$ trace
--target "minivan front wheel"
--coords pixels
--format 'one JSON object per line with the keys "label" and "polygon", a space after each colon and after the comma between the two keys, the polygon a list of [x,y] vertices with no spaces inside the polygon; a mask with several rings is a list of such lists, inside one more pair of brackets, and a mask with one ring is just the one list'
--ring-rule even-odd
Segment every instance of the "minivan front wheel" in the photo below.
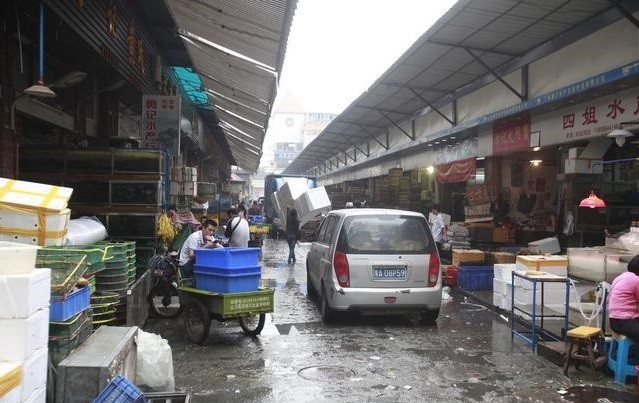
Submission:
{"label": "minivan front wheel", "polygon": [[322,293],[320,301],[320,311],[322,319],[325,323],[330,323],[334,321],[336,314],[334,310],[330,306],[328,302],[327,291],[323,285],[322,287]]}
{"label": "minivan front wheel", "polygon": [[431,323],[435,322],[438,317],[440,313],[440,309],[436,309],[432,310],[429,310],[421,312],[421,319],[423,323]]}

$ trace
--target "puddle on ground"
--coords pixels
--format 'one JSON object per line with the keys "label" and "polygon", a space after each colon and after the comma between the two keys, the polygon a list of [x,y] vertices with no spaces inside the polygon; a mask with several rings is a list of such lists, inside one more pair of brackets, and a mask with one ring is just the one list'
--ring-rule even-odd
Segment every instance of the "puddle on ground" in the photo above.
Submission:
{"label": "puddle on ground", "polygon": [[563,399],[570,402],[581,403],[635,403],[639,400],[637,394],[591,385],[582,385],[566,388],[567,393],[563,395]]}
{"label": "puddle on ground", "polygon": [[329,381],[334,381],[337,379],[347,379],[356,375],[355,371],[349,368],[335,365],[318,365],[303,368],[298,371],[298,375],[303,378],[308,380]]}

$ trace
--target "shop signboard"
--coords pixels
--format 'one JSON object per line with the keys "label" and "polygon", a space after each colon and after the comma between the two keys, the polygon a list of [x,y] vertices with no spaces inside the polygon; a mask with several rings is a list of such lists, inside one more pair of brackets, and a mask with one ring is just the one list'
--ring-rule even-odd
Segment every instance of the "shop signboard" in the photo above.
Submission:
{"label": "shop signboard", "polygon": [[529,149],[530,143],[530,116],[525,116],[520,119],[506,122],[496,122],[493,126],[493,155],[505,154],[513,151]]}
{"label": "shop signboard", "polygon": [[144,95],[142,102],[142,145],[146,148],[159,148],[161,143],[168,150],[177,154],[179,149],[180,123],[180,98],[176,96],[150,95]]}
{"label": "shop signboard", "polygon": [[634,89],[598,98],[584,103],[578,104],[534,118],[531,125],[533,129],[541,131],[540,145],[544,146],[572,142],[597,137],[603,137],[616,128],[620,127],[622,122],[636,122],[639,118],[639,91]]}
{"label": "shop signboard", "polygon": [[438,148],[434,151],[436,152],[435,157],[436,158],[435,165],[445,164],[448,163],[476,157],[478,150],[478,142],[477,138],[471,138],[463,141],[459,144],[445,147],[446,148]]}

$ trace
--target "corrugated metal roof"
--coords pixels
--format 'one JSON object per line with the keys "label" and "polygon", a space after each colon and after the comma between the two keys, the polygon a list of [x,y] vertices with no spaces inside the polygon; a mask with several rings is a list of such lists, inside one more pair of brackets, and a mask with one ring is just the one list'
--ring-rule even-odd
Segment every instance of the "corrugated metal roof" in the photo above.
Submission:
{"label": "corrugated metal roof", "polygon": [[[426,32],[363,94],[354,101],[335,119],[322,132],[285,170],[285,174],[304,174],[312,168],[334,157],[337,150],[345,150],[370,140],[371,136],[383,133],[396,122],[401,122],[423,110],[430,105],[441,106],[451,102],[454,94],[458,95],[494,80],[491,70],[503,74],[514,71],[528,53],[564,35],[563,41],[576,40],[565,33],[585,26],[593,31],[597,29],[596,24],[584,25],[590,20],[604,13],[610,13],[604,25],[623,17],[608,0],[460,0]],[[547,52],[554,50],[552,46],[548,46]],[[635,2],[632,11],[639,8]]]}
{"label": "corrugated metal roof", "polygon": [[172,14],[193,63],[193,67],[199,75],[205,90],[210,96],[221,126],[224,130],[235,163],[248,171],[256,171],[258,167],[265,133],[276,93],[277,78],[281,72],[291,23],[297,0],[271,0],[249,1],[223,0],[173,0],[165,2]]}

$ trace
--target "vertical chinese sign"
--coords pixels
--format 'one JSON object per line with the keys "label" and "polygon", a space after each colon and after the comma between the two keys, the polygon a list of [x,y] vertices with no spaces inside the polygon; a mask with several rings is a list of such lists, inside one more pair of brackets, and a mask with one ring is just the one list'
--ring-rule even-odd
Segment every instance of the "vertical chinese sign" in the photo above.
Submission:
{"label": "vertical chinese sign", "polygon": [[150,95],[144,95],[142,102],[142,120],[143,118],[142,133],[143,147],[148,148],[159,148],[162,144],[170,153],[179,154],[179,146],[180,98],[176,96]]}

